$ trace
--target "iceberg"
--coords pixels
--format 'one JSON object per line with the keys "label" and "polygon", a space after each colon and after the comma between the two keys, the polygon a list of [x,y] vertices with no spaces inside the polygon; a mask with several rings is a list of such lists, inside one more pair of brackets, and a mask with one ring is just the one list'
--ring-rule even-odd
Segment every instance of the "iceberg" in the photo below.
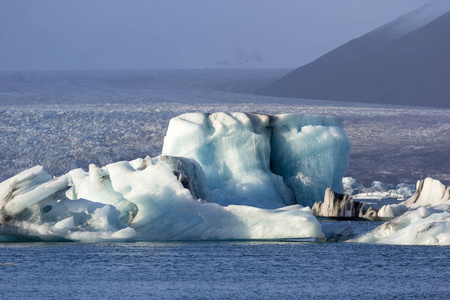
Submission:
{"label": "iceberg", "polygon": [[425,179],[417,181],[415,193],[409,198],[401,203],[395,204],[385,205],[379,209],[378,214],[381,219],[391,219],[401,215],[407,211],[416,209],[422,207],[426,207],[442,211],[450,211],[450,187],[447,187],[438,180],[429,177]]}
{"label": "iceberg", "polygon": [[55,180],[38,166],[23,172],[1,184],[2,209],[0,231],[1,240],[14,240],[11,236],[27,236],[46,240],[103,241],[140,240],[236,240],[259,239],[304,238],[323,238],[320,224],[307,208],[296,205],[275,209],[262,209],[254,207],[234,205],[224,207],[214,203],[203,203],[194,198],[189,190],[185,188],[172,171],[169,165],[162,162],[153,165],[144,159],[138,159],[131,162],[117,162],[101,168],[91,165],[88,173],[78,168]]}
{"label": "iceberg", "polygon": [[408,211],[408,207],[406,205],[400,204],[389,204],[382,206],[378,211],[378,218],[382,220],[389,220],[401,215]]}
{"label": "iceberg", "polygon": [[397,184],[397,185],[385,183],[378,181],[373,181],[370,187],[365,187],[361,184],[357,182],[354,178],[350,177],[344,177],[342,182],[344,187],[345,194],[347,194],[351,196],[355,199],[375,200],[388,199],[386,198],[402,200],[406,199],[410,197],[414,194],[415,190],[415,185],[408,184],[404,183]]}
{"label": "iceberg", "polygon": [[350,196],[346,194],[342,194],[334,192],[331,188],[328,188],[325,193],[324,202],[315,202],[311,210],[314,215],[320,217],[344,218],[349,219],[353,219],[360,218],[374,221],[378,219],[378,211],[369,206],[363,202],[354,201]]}
{"label": "iceberg", "polygon": [[[25,171],[0,184],[0,236],[2,240],[10,240],[20,236],[45,240],[101,241],[153,240],[223,240],[325,238],[320,224],[307,206],[322,196],[329,186],[342,191],[342,178],[348,167],[350,144],[338,118],[295,115],[270,115],[238,113],[216,113],[212,114],[192,113],[171,119],[164,143],[162,154],[155,158],[146,157],[130,161],[121,161],[101,167],[91,164],[88,171],[75,169],[56,179],[44,172],[40,165]],[[337,237],[343,234],[335,232]]]}
{"label": "iceberg", "polygon": [[423,206],[413,211],[409,211],[398,217],[378,227],[373,231],[353,238],[348,242],[369,243],[395,244],[410,245],[450,245],[450,212],[436,212]]}
{"label": "iceberg", "polygon": [[32,237],[47,241],[71,240],[76,241],[120,241],[132,239],[136,234],[134,229],[130,228],[119,219],[119,212],[113,206],[95,202],[87,201],[83,199],[75,200],[68,199],[65,194],[68,188],[69,178],[65,175],[58,178],[53,178],[48,174],[44,172],[42,166],[36,166],[0,183],[0,241],[16,241]]}
{"label": "iceberg", "polygon": [[348,171],[350,152],[350,142],[342,126],[341,118],[289,114],[273,115],[271,125],[273,129],[271,143],[272,149],[271,160],[274,173],[281,175],[287,184],[293,191],[297,203],[310,206],[323,199],[326,189],[330,188],[339,193],[343,192],[342,178]]}
{"label": "iceberg", "polygon": [[450,210],[450,187],[447,187],[438,180],[433,179],[429,177],[424,180],[419,180],[416,185],[416,192],[412,196],[412,197],[402,203],[412,209],[424,206],[425,207],[431,207],[442,210]]}
{"label": "iceberg", "polygon": [[163,147],[162,154],[189,158],[198,162],[203,169],[215,202],[222,205],[238,204],[266,208],[277,208],[293,204],[310,205],[322,199],[327,187],[331,187],[337,191],[343,192],[342,178],[348,170],[350,143],[343,129],[341,120],[335,117],[309,116],[294,114],[268,115],[241,113],[214,113],[210,114],[192,113],[179,116],[170,121]]}
{"label": "iceberg", "polygon": [[[108,165],[102,168],[92,166],[88,172],[78,169],[68,173],[69,180],[71,187],[68,193],[74,199],[81,197],[91,201],[96,201],[122,208],[121,214],[127,216],[133,211],[138,212],[127,224],[137,231],[139,240],[229,240],[252,239],[268,239],[313,237],[322,238],[320,225],[310,212],[308,208],[304,208],[299,205],[276,209],[263,209],[240,205],[221,206],[215,203],[200,202],[192,194],[178,179],[170,166],[161,160],[154,164],[144,162],[143,158],[130,162],[119,162]],[[106,192],[117,197],[103,197]],[[101,178],[97,175],[100,170],[103,175]],[[97,184],[100,179],[104,185]],[[136,206],[135,210],[132,205]]]}

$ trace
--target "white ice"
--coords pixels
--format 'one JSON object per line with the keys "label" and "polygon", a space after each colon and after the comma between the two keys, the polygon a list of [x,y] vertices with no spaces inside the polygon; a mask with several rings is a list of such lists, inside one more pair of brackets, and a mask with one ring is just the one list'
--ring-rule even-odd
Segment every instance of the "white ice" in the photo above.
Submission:
{"label": "white ice", "polygon": [[432,207],[436,209],[446,210],[450,210],[450,187],[447,187],[438,180],[433,179],[429,177],[422,181],[419,180],[416,185],[416,193],[410,198],[402,203],[412,209],[420,207]]}
{"label": "white ice", "polygon": [[[128,225],[135,229],[140,240],[224,240],[257,239],[302,238],[323,238],[319,222],[312,215],[309,210],[298,205],[286,207],[274,210],[239,205],[221,206],[215,203],[201,203],[194,198],[189,190],[185,188],[173,173],[169,165],[159,161],[156,165],[149,164],[142,168],[136,168],[137,163],[117,162],[106,166],[100,169],[103,175],[99,177],[97,167],[91,167],[89,173],[78,169],[68,173],[72,187],[68,193],[75,197],[82,196],[93,201],[99,201],[109,205],[111,200],[119,207],[123,208],[122,215],[131,216],[133,209],[128,203],[136,205],[137,212]],[[102,197],[106,194],[119,195],[121,197]],[[120,201],[128,204],[124,205]]]}
{"label": "white ice", "polygon": [[88,241],[116,241],[127,240],[135,237],[135,231],[119,220],[119,212],[112,206],[80,199],[76,200],[71,200],[66,197],[65,193],[68,188],[68,176],[64,175],[58,178],[53,178],[43,171],[42,167],[36,166],[0,183],[0,205],[1,209],[0,220],[0,240],[16,240],[22,236],[39,238],[46,241],[61,240]]}
{"label": "white ice", "polygon": [[392,184],[384,183],[380,181],[373,181],[370,187],[365,187],[361,184],[357,182],[354,178],[350,177],[343,177],[342,183],[344,187],[344,191],[346,194],[351,195],[354,199],[363,200],[380,200],[386,198],[401,200],[407,199],[413,195],[415,191],[415,186],[410,184],[401,183],[396,185]]}
{"label": "white ice", "polygon": [[410,211],[378,227],[373,231],[359,236],[353,239],[349,240],[350,242],[367,243],[396,244],[409,245],[450,245],[450,212],[435,212],[422,206],[416,210]]}
{"label": "white ice", "polygon": [[224,207],[214,203],[201,203],[194,198],[189,190],[185,188],[173,173],[169,165],[162,162],[153,165],[149,159],[138,159],[131,162],[117,162],[101,168],[91,165],[88,173],[78,168],[61,177],[53,179],[38,166],[23,172],[0,184],[1,207],[0,240],[16,240],[21,237],[36,238],[47,241],[60,240],[90,241],[155,240],[236,240],[259,239],[304,238],[323,238],[320,224],[307,208],[296,205],[275,209],[262,209],[248,206],[232,205]]}
{"label": "white ice", "polygon": [[404,201],[399,203],[385,205],[379,209],[378,216],[382,219],[391,219],[401,215],[407,211],[416,209],[420,207],[426,207],[433,208],[433,210],[450,211],[450,187],[447,187],[438,180],[429,177],[424,180],[419,180],[416,185],[416,191],[411,197]]}
{"label": "white ice", "polygon": [[383,205],[378,211],[378,217],[382,220],[389,220],[401,215],[408,211],[408,207],[406,205],[400,204],[386,204],[388,205]]}
{"label": "white ice", "polygon": [[397,244],[432,245],[450,245],[450,187],[447,187],[439,181],[431,178],[427,178],[417,182],[416,188],[416,192],[407,200],[397,204],[386,205],[380,208],[377,215],[381,219],[392,219],[392,220],[378,227],[373,231],[355,238],[350,241],[359,242],[374,243]]}

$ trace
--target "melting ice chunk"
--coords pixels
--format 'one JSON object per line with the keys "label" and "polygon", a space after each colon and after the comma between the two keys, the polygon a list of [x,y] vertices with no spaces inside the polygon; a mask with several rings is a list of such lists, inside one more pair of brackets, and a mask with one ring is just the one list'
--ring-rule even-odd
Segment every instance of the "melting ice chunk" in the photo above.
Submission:
{"label": "melting ice chunk", "polygon": [[398,217],[378,227],[373,231],[350,240],[350,242],[371,243],[394,244],[427,245],[450,245],[450,213],[446,212],[436,212],[421,206],[418,210],[409,211]]}
{"label": "melting ice chunk", "polygon": [[127,226],[119,220],[119,212],[112,206],[107,205],[82,199],[76,200],[70,200],[65,195],[68,188],[68,179],[66,175],[54,179],[42,170],[42,166],[36,166],[17,175],[0,184],[0,230],[1,240],[15,240],[17,236],[35,237],[44,240],[67,240],[84,241],[127,240],[135,237],[135,231]]}

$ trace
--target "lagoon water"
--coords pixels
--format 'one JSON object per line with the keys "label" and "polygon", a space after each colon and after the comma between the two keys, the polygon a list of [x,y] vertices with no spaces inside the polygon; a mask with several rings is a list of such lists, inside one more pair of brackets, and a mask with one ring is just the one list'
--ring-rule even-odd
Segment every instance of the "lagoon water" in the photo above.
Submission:
{"label": "lagoon water", "polygon": [[[75,167],[87,168],[89,162],[102,165],[119,160],[130,160],[147,155],[159,155],[169,119],[184,112],[239,111],[269,113],[285,113],[289,112],[334,115],[344,117],[344,127],[352,143],[349,175],[368,186],[374,179],[390,183],[413,182],[429,175],[450,185],[448,151],[450,144],[450,110],[276,98],[252,95],[253,90],[284,74],[289,70],[144,70],[138,71],[18,72],[0,72],[0,181],[37,164],[53,175],[60,175]],[[222,242],[137,243],[0,243],[0,299],[149,299],[219,298],[224,299],[250,298],[263,299],[310,298],[333,299],[449,299],[450,247],[409,246],[266,241]],[[367,222],[355,222],[356,232],[363,232],[378,224]]]}
{"label": "lagoon water", "polygon": [[184,242],[180,243],[124,243],[108,244],[56,243],[0,244],[0,299],[184,299],[188,298],[205,299],[312,299],[448,299],[450,292],[448,278],[450,247],[402,246],[337,243],[253,242]]}

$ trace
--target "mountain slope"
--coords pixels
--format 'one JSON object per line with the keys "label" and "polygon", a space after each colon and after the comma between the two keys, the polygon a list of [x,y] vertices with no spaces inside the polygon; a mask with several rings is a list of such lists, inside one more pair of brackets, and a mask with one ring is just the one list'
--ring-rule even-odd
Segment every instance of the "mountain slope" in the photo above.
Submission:
{"label": "mountain slope", "polygon": [[343,45],[328,53],[311,63],[297,69],[276,81],[258,90],[258,94],[284,97],[392,104],[450,107],[450,1],[442,1],[421,8]]}

